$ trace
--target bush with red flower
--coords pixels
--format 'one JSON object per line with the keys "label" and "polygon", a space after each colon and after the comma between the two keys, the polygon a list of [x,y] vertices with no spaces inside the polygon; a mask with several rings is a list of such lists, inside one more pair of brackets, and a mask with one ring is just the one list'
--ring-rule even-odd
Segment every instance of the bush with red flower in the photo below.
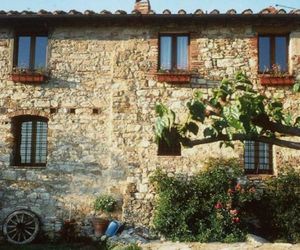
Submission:
{"label": "bush with red flower", "polygon": [[154,229],[168,239],[179,241],[222,242],[236,242],[245,240],[246,233],[254,233],[270,240],[282,239],[291,242],[300,242],[300,175],[294,171],[279,176],[268,181],[257,182],[251,181],[244,176],[243,169],[236,160],[211,160],[206,169],[195,176],[189,177],[182,175],[171,177],[165,172],[161,170],[157,171],[151,178],[158,195],[153,221]]}

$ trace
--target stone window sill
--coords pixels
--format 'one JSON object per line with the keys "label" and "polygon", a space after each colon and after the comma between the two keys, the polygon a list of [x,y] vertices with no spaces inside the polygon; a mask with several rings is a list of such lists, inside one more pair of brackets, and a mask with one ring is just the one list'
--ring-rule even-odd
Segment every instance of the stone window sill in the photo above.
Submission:
{"label": "stone window sill", "polygon": [[273,174],[246,174],[247,177],[251,180],[263,180],[275,177],[277,176]]}
{"label": "stone window sill", "polygon": [[18,170],[18,169],[21,170],[43,170],[47,167],[45,166],[11,166],[11,168]]}

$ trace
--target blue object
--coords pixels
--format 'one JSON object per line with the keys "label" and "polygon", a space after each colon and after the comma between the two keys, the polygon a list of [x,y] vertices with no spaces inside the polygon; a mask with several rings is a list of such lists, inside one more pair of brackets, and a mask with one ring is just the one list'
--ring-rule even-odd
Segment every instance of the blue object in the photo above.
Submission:
{"label": "blue object", "polygon": [[121,223],[120,222],[116,220],[112,220],[109,224],[107,229],[105,233],[106,236],[108,237],[112,237],[112,236],[116,235],[116,234],[121,226]]}

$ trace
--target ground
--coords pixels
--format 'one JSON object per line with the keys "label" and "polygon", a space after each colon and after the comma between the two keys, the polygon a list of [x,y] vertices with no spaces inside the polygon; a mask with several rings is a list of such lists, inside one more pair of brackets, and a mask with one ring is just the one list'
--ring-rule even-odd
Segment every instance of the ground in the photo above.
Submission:
{"label": "ground", "polygon": [[33,244],[21,246],[14,245],[10,245],[6,244],[4,245],[0,244],[0,250],[46,250],[101,250],[100,246],[91,245],[77,244],[58,244],[60,245],[54,244]]}

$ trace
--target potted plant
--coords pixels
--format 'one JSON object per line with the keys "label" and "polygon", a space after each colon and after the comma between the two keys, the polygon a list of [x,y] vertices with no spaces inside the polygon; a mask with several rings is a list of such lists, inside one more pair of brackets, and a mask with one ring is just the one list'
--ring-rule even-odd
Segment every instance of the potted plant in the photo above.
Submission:
{"label": "potted plant", "polygon": [[105,194],[97,197],[93,203],[94,211],[98,214],[97,212],[100,212],[102,214],[99,216],[95,216],[92,221],[94,229],[95,235],[98,236],[103,235],[109,223],[110,213],[114,211],[116,204],[116,200],[110,195],[105,195]]}
{"label": "potted plant", "polygon": [[11,74],[11,80],[15,82],[28,83],[41,83],[46,81],[47,77],[47,72],[44,68],[32,69],[24,68],[20,68],[14,67]]}
{"label": "potted plant", "polygon": [[286,72],[283,72],[278,64],[273,64],[271,70],[267,72],[264,72],[260,77],[260,83],[263,85],[293,85],[294,83],[294,77],[290,75]]}
{"label": "potted plant", "polygon": [[176,83],[187,83],[191,81],[192,73],[188,71],[179,69],[169,70],[162,69],[156,74],[158,82]]}

